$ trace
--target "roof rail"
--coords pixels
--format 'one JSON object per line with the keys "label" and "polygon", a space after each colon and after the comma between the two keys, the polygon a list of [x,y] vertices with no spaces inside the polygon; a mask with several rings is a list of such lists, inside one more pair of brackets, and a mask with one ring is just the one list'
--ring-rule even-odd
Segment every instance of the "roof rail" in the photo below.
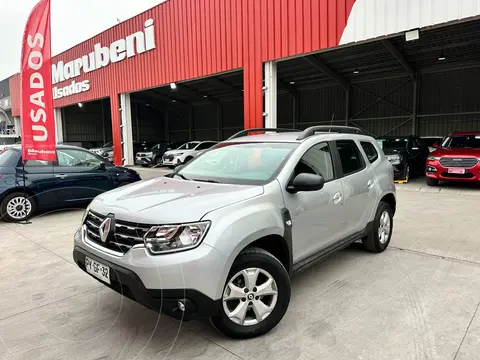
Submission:
{"label": "roof rail", "polygon": [[243,130],[235,134],[226,140],[231,140],[237,138],[245,136],[248,136],[249,133],[256,132],[274,132],[278,133],[291,132],[296,132],[300,131],[296,129],[278,128],[251,128],[253,129],[249,129]]}
{"label": "roof rail", "polygon": [[336,133],[359,134],[364,134],[366,133],[359,128],[347,126],[338,126],[322,125],[317,126],[313,126],[308,128],[301,133],[297,139],[298,140],[303,140],[309,137],[314,135],[318,132],[332,132]]}

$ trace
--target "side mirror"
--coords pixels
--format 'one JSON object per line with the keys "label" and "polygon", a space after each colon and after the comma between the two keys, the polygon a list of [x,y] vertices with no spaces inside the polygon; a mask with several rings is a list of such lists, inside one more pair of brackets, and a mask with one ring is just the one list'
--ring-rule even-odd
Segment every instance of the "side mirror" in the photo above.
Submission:
{"label": "side mirror", "polygon": [[301,192],[316,191],[321,190],[324,186],[325,180],[322,176],[314,174],[304,173],[299,173],[294,179],[291,184],[287,187],[287,191],[293,194],[294,193]]}
{"label": "side mirror", "polygon": [[105,163],[103,162],[102,162],[98,165],[97,169],[101,171],[105,171],[107,170],[106,167]]}
{"label": "side mirror", "polygon": [[434,148],[438,148],[439,146],[438,142],[435,143],[431,146]]}

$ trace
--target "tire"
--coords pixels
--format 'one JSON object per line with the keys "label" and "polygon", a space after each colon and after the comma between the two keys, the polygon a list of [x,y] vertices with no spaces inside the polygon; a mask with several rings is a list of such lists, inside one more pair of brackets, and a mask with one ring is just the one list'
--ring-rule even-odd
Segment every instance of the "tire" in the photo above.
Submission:
{"label": "tire", "polygon": [[[285,314],[289,304],[291,295],[290,280],[289,276],[285,268],[280,261],[268,252],[262,249],[254,247],[250,247],[242,251],[233,264],[227,279],[221,301],[220,309],[218,314],[210,319],[215,328],[225,335],[237,339],[243,339],[256,337],[264,334],[273,329],[282,319]],[[276,295],[271,295],[265,296],[261,299],[255,296],[255,292],[260,291],[255,288],[249,290],[241,300],[224,301],[225,297],[230,290],[229,283],[236,279],[245,279],[240,272],[249,269],[252,274],[255,274],[254,269],[258,270],[259,275],[255,276],[258,281],[254,284],[260,287],[265,284],[264,280],[270,278],[274,280],[274,284],[272,288],[277,290]],[[230,312],[240,307],[242,303],[248,308],[244,317],[245,321],[250,322],[250,324],[241,324],[231,319],[226,312],[230,306]],[[263,320],[257,321],[253,308],[249,305],[256,303],[273,306],[273,310],[269,313],[264,315]],[[248,284],[240,283],[244,292]],[[242,294],[241,290],[238,294]]]}
{"label": "tire", "polygon": [[192,160],[193,160],[193,157],[187,157],[184,162],[183,164],[186,164]]}
{"label": "tire", "polygon": [[426,177],[426,184],[429,186],[437,186],[439,185],[439,181],[438,179]]}
{"label": "tire", "polygon": [[163,164],[163,162],[162,157],[157,157],[159,158],[156,158],[154,162],[155,164],[155,165],[159,166]]}
{"label": "tire", "polygon": [[408,179],[412,176],[411,174],[410,165],[407,164],[405,171],[405,177],[403,178]]}
{"label": "tire", "polygon": [[[8,195],[4,198],[0,205],[0,218],[6,221],[13,222],[25,221],[31,218],[35,212],[36,208],[36,203],[32,197],[27,196],[22,192],[16,192]],[[22,199],[26,199],[29,205],[27,205],[28,208],[25,216],[18,217],[14,215],[8,207],[13,206],[17,202],[22,202]],[[18,204],[20,207],[21,203]],[[19,212],[19,216],[21,215]]]}
{"label": "tire", "polygon": [[[382,201],[378,206],[372,228],[369,234],[362,241],[363,245],[366,250],[371,252],[378,253],[383,252],[388,246],[390,242],[393,231],[393,212],[389,204]],[[389,222],[388,234],[384,231],[382,238],[380,233],[382,230],[386,230],[386,226],[387,226],[384,222],[384,216],[388,216],[388,224]],[[383,226],[381,229],[381,225]]]}

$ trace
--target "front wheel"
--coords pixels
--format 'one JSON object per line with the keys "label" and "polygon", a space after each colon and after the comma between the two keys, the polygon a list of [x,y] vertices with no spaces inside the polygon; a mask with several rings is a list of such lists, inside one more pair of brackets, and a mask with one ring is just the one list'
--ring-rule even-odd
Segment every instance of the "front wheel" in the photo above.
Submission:
{"label": "front wheel", "polygon": [[184,162],[184,164],[186,164],[190,162],[192,159],[193,161],[193,157],[187,157]]}
{"label": "front wheel", "polygon": [[281,321],[289,305],[291,292],[289,275],[280,261],[271,254],[263,249],[253,247],[243,250],[234,263],[228,276],[222,298],[219,314],[211,318],[212,324],[222,333],[233,338],[243,339],[257,337],[270,331]]}
{"label": "front wheel", "polygon": [[18,192],[7,195],[0,204],[0,218],[10,222],[14,222],[25,221],[29,219],[33,214],[35,210],[36,205],[34,200],[30,197],[21,192]]}
{"label": "front wheel", "polygon": [[383,252],[388,246],[390,242],[393,230],[393,212],[389,204],[383,201],[379,204],[373,223],[373,227],[368,235],[362,241],[364,248],[368,251],[378,253]]}

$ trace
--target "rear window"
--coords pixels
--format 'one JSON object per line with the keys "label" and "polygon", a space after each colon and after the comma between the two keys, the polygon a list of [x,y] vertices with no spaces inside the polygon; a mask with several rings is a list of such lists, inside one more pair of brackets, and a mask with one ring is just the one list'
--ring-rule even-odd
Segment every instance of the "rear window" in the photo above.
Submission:
{"label": "rear window", "polygon": [[14,159],[19,157],[19,152],[18,150],[10,149],[5,149],[4,151],[0,150],[0,166],[11,166],[11,164],[16,162]]}

